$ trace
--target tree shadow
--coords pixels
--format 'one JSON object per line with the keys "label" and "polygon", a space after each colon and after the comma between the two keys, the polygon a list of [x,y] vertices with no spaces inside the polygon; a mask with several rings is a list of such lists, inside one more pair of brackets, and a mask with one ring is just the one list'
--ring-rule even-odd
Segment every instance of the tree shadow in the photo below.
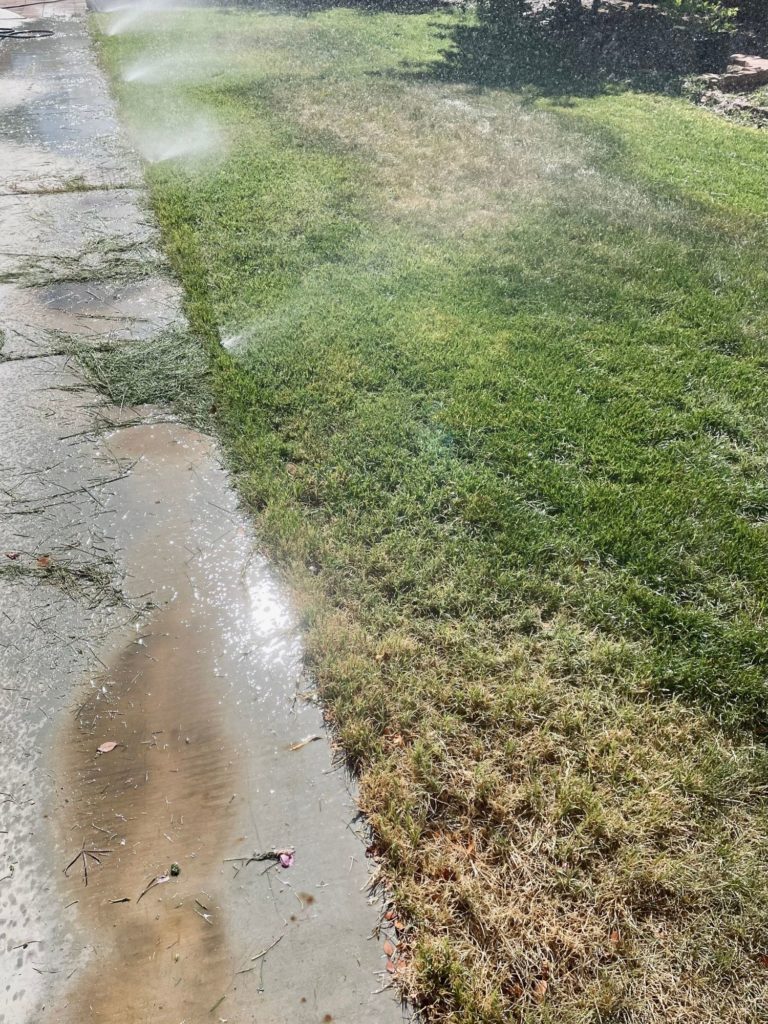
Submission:
{"label": "tree shadow", "polygon": [[732,33],[707,30],[702,26],[675,22],[652,7],[614,6],[593,12],[586,9],[578,16],[565,16],[544,8],[535,13],[505,17],[481,17],[475,23],[463,22],[443,29],[448,45],[440,61],[411,69],[415,75],[491,87],[509,87],[551,97],[590,95],[626,89],[669,93],[679,91],[685,79],[693,75],[724,70],[739,38]]}

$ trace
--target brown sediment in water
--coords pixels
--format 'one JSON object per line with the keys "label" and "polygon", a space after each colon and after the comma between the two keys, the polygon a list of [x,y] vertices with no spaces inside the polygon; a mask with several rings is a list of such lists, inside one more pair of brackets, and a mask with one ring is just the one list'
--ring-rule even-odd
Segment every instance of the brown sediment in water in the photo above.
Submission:
{"label": "brown sediment in water", "polygon": [[[237,769],[227,754],[226,725],[217,702],[206,652],[212,637],[187,602],[176,601],[154,618],[146,645],[128,644],[73,719],[63,742],[72,848],[111,850],[96,863],[89,857],[88,887],[83,886],[81,860],[70,869],[72,898],[78,898],[81,915],[107,950],[86,968],[77,985],[77,996],[70,1008],[73,1022],[87,1015],[101,1021],[141,1020],[151,1010],[153,1021],[178,1020],[216,999],[232,976],[218,894],[221,861],[234,840],[235,815],[231,813],[232,795],[241,787]],[[139,896],[154,877],[168,874],[172,861],[180,864],[181,874]],[[120,745],[108,754],[96,754],[98,745],[116,739]],[[128,896],[130,904],[112,903]]]}
{"label": "brown sediment in water", "polygon": [[[84,886],[82,858],[67,873],[71,899],[77,899],[81,926],[92,935],[99,954],[78,973],[66,1020],[174,1022],[197,1019],[217,1001],[232,980],[232,964],[220,902],[222,860],[235,842],[239,813],[234,794],[243,791],[242,773],[231,752],[238,743],[228,724],[215,652],[221,641],[215,607],[198,593],[202,582],[189,567],[190,552],[183,543],[184,520],[195,515],[195,472],[210,455],[206,441],[173,424],[121,431],[110,447],[118,457],[151,454],[155,471],[134,473],[129,519],[138,524],[129,554],[131,587],[153,586],[158,567],[172,597],[141,623],[141,636],[127,639],[101,675],[91,682],[87,695],[60,737],[63,787],[68,795],[60,828],[69,839],[73,857],[79,848],[111,851],[87,858],[88,886]],[[181,873],[141,894],[154,877],[167,875],[173,862],[179,863]],[[117,741],[116,748],[100,755],[98,746]],[[165,498],[168,508],[158,513],[155,503]],[[161,477],[165,486],[160,493],[153,489]]]}

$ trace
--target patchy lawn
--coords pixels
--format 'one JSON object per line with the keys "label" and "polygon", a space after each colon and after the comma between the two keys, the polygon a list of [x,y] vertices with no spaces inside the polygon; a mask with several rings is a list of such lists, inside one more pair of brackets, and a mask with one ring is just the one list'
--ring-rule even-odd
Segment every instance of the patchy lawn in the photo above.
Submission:
{"label": "patchy lawn", "polygon": [[220,428],[245,500],[304,608],[308,659],[344,751],[361,775],[362,801],[404,929],[398,978],[429,1020],[459,1022],[755,1022],[768,997],[768,875],[765,870],[768,511],[766,137],[670,98],[624,92],[557,105],[500,89],[481,90],[443,79],[439,71],[445,33],[463,13],[372,13],[334,7],[314,13],[220,10],[158,15],[135,31],[101,40],[128,124],[164,123],[183,142],[185,119],[225,144],[220,153],[147,167],[168,252],[185,287],[193,330],[208,343]]}

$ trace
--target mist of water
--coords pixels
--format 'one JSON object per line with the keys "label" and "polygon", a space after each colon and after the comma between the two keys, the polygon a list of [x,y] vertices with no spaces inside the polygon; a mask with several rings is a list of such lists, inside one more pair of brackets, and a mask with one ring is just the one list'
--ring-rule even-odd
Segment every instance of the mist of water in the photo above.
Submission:
{"label": "mist of water", "polygon": [[160,72],[164,62],[140,62],[124,70],[122,74],[122,78],[124,82],[145,81],[158,81],[159,77],[162,77]]}
{"label": "mist of water", "polygon": [[202,118],[198,118],[185,125],[175,125],[166,129],[154,127],[137,135],[137,147],[142,156],[150,163],[158,163],[166,161],[192,158],[223,154],[224,150],[223,140],[217,127],[209,121]]}
{"label": "mist of water", "polygon": [[187,53],[178,56],[138,60],[122,72],[122,80],[129,83],[140,82],[151,84],[160,84],[171,80],[177,82],[182,81],[187,82],[200,80],[212,74],[213,70],[206,55],[193,58]]}
{"label": "mist of water", "polygon": [[[156,51],[140,56],[122,70],[123,82],[159,86],[163,83],[198,80],[213,73],[212,55],[208,53],[193,53],[184,47],[183,24],[184,11],[195,5],[195,0],[186,0],[183,7],[178,0],[138,0],[132,3],[121,0],[91,0],[99,5],[99,9],[110,17],[106,30],[110,36],[131,33],[142,34],[152,29],[158,14],[176,11],[179,18],[179,43],[175,51],[158,57]],[[174,111],[173,122],[168,122],[167,114],[162,120],[144,124],[135,134],[136,147],[148,163],[183,161],[192,165],[198,159],[224,153],[224,146],[220,131],[212,121],[194,110]],[[151,114],[164,108],[163,98],[158,95],[158,102],[147,106]]]}
{"label": "mist of water", "polygon": [[152,28],[153,16],[162,12],[183,9],[177,0],[139,0],[133,3],[122,0],[95,0],[99,11],[115,16],[110,21],[105,30],[106,34],[111,36],[123,34],[129,31],[148,30]]}
{"label": "mist of water", "polygon": [[121,13],[110,22],[106,29],[106,34],[112,36],[124,33],[141,21],[144,16],[144,11],[135,7],[129,7],[117,8]]}
{"label": "mist of water", "polygon": [[229,351],[235,351],[243,346],[247,340],[247,335],[243,332],[222,336],[221,341],[222,347]]}

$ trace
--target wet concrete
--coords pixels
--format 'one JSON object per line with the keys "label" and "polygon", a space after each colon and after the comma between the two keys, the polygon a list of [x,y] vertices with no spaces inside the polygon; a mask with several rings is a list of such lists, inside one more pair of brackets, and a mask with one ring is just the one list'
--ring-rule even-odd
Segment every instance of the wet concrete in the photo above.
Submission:
{"label": "wet concrete", "polygon": [[[0,331],[0,359],[66,352],[71,336],[91,344],[145,339],[182,325],[178,290],[170,286],[159,254],[157,231],[147,207],[139,161],[123,140],[104,78],[99,71],[83,20],[58,18],[49,22],[32,21],[27,24],[56,27],[52,38],[0,42]],[[83,9],[72,0],[65,0],[55,11]],[[34,7],[22,13],[36,14]]]}
{"label": "wet concrete", "polygon": [[140,276],[159,267],[160,257],[156,247],[155,231],[147,212],[141,208],[142,194],[135,189],[63,192],[50,194],[0,196],[0,223],[4,227],[0,242],[0,281],[36,284],[57,281],[81,281]]}
{"label": "wet concrete", "polygon": [[0,354],[5,359],[22,358],[43,354],[59,354],[69,350],[73,337],[81,343],[98,346],[114,342],[148,340],[165,331],[169,331],[183,323],[178,290],[163,275],[150,275],[139,280],[53,282],[36,287],[13,284],[0,284],[0,323],[4,332],[4,342]]}
{"label": "wet concrete", "polygon": [[[99,490],[119,472],[92,434],[91,396],[74,390],[80,383],[61,358],[0,363],[0,756],[2,767],[0,806],[0,1019],[6,1024],[34,1022],[39,1005],[48,1005],[70,972],[77,967],[80,945],[69,931],[78,908],[62,898],[56,824],[58,763],[53,754],[58,723],[71,717],[72,704],[101,649],[108,646],[110,637],[129,623],[134,611],[106,587],[89,588],[87,578],[119,579]],[[37,559],[46,557],[52,566],[70,571],[64,581],[38,566]]]}
{"label": "wet concrete", "polygon": [[[381,943],[370,937],[380,912],[365,891],[369,876],[352,800],[302,673],[297,625],[237,504],[213,441],[153,409],[110,411],[82,382],[62,351],[62,338],[91,343],[148,341],[181,322],[179,294],[164,270],[133,156],[125,148],[81,18],[52,25],[55,37],[0,46],[0,273],[0,698],[0,971],[2,1024],[92,1022],[312,1021],[395,1022],[402,1014],[388,992]],[[291,867],[249,856],[295,847]],[[167,876],[173,863],[180,872],[141,895],[152,878]],[[67,182],[73,168],[95,187]]]}
{"label": "wet concrete", "polygon": [[[88,35],[81,21],[58,18],[49,22],[30,22],[56,28],[55,36],[44,40],[17,40],[0,45],[0,173],[0,193],[43,192],[75,186],[82,188],[141,186],[142,178],[138,161],[123,144],[105,80],[98,70]],[[51,13],[64,14],[67,8],[82,10],[82,1],[70,0],[50,7]],[[26,8],[11,13],[32,18],[36,9]]]}

